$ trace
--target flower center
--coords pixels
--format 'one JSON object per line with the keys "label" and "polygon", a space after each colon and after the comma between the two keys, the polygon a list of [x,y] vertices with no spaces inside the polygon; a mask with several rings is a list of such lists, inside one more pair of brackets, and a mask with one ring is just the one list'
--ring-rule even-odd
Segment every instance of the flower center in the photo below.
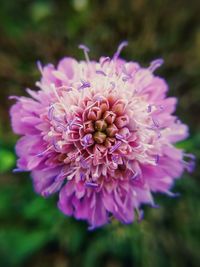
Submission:
{"label": "flower center", "polygon": [[[126,112],[125,104],[123,100],[114,98],[112,95],[106,98],[101,96],[102,97],[93,97],[92,99],[88,98],[84,99],[81,104],[73,119],[74,123],[70,128],[69,135],[75,146],[81,151],[81,155],[84,159],[89,158],[93,158],[93,164],[97,165],[102,164],[106,162],[111,162],[116,165],[118,160],[120,160],[120,157],[115,157],[118,155],[120,156],[127,155],[130,148],[127,140],[131,134],[129,130],[129,118]],[[113,158],[112,156],[116,156]]]}
{"label": "flower center", "polygon": [[91,146],[99,145],[99,144],[105,148],[109,148],[113,146],[116,142],[116,134],[118,134],[118,137],[123,136],[125,131],[129,133],[127,126],[129,122],[129,118],[125,113],[125,103],[121,100],[115,100],[112,96],[107,99],[101,97],[101,99],[96,101],[94,99],[93,101],[89,100],[84,100],[83,107],[84,105],[84,110],[82,116],[83,130],[80,131],[80,137],[81,143],[84,148],[87,148]]}
{"label": "flower center", "polygon": [[51,124],[50,130],[45,138],[51,145],[48,149],[54,148],[57,153],[59,153],[56,157],[60,163],[71,164],[74,166],[80,166],[84,169],[100,165],[105,167],[105,169],[122,170],[125,163],[125,158],[129,156],[132,150],[132,145],[130,142],[132,139],[132,133],[129,127],[129,118],[127,114],[126,106],[126,102],[111,95],[107,97],[100,96],[86,97],[78,104],[73,112],[66,117],[66,114],[62,112],[59,106],[55,106],[49,109],[48,118]]}

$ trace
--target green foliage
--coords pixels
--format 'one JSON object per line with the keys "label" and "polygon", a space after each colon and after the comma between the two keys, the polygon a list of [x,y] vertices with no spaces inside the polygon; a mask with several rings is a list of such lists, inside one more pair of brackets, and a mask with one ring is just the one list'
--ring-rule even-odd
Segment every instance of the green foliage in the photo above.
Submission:
{"label": "green foliage", "polygon": [[[7,267],[19,267],[23,266],[36,267],[65,267],[69,266],[98,267],[125,267],[130,266],[153,267],[198,267],[200,260],[199,252],[200,246],[200,233],[199,229],[200,219],[198,165],[200,157],[200,126],[199,122],[200,106],[200,58],[199,1],[180,0],[175,1],[119,0],[100,1],[82,0],[58,1],[50,0],[1,1],[0,16],[0,97],[0,234],[0,266]],[[39,59],[45,64],[49,62],[56,62],[65,55],[75,56],[80,59],[84,56],[77,48],[79,43],[84,43],[91,48],[91,58],[96,58],[102,55],[112,55],[120,41],[125,39],[129,40],[129,45],[122,54],[125,58],[139,61],[146,66],[149,61],[158,57],[164,57],[166,64],[158,72],[161,76],[165,76],[171,86],[170,95],[177,96],[179,100],[177,113],[181,120],[188,124],[191,130],[190,138],[176,145],[180,148],[195,154],[197,158],[197,165],[195,173],[191,175],[185,175],[183,179],[177,181],[174,191],[181,192],[181,198],[171,199],[161,195],[156,196],[156,201],[160,206],[159,210],[144,206],[145,217],[143,222],[130,225],[122,225],[114,220],[102,229],[88,232],[86,223],[67,217],[60,213],[56,206],[57,196],[45,200],[33,192],[31,179],[28,174],[12,174],[16,158],[14,151],[15,138],[10,127],[8,111],[12,102],[8,101],[8,96],[25,94],[24,88],[33,86],[35,82],[39,77],[39,73],[36,69],[35,62]]]}
{"label": "green foliage", "polygon": [[15,164],[15,157],[14,152],[13,154],[10,150],[6,149],[0,149],[0,173],[3,172],[10,170]]}

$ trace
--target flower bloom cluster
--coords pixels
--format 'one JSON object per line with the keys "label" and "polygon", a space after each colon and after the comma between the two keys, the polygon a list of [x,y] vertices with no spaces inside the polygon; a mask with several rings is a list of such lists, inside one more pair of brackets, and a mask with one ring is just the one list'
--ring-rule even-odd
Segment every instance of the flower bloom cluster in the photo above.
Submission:
{"label": "flower bloom cluster", "polygon": [[192,155],[188,154],[174,146],[176,142],[185,139],[188,134],[187,126],[183,124],[173,115],[177,100],[173,97],[166,97],[168,86],[164,80],[152,73],[163,63],[161,59],[151,62],[150,67],[144,68],[135,62],[128,62],[119,58],[120,50],[127,44],[123,42],[113,57],[101,57],[99,61],[89,61],[87,46],[80,46],[84,51],[86,60],[79,62],[69,57],[63,58],[55,68],[51,63],[43,67],[39,64],[42,77],[40,81],[35,84],[41,89],[37,91],[26,89],[30,97],[12,97],[18,101],[11,107],[11,114],[12,126],[15,133],[22,135],[16,146],[16,152],[19,158],[16,171],[31,171],[35,191],[45,197],[59,192],[58,207],[64,214],[88,221],[92,229],[107,224],[112,216],[124,223],[130,223],[136,218],[141,219],[141,205],[146,203],[154,206],[152,192],[161,192],[173,197],[170,190],[176,178],[180,177],[184,169],[192,170],[192,163],[184,158],[193,159]]}

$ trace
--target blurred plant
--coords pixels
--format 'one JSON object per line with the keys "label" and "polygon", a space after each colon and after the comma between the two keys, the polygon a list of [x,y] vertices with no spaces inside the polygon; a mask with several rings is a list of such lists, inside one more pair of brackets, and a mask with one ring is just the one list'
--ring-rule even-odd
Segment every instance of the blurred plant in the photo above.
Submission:
{"label": "blurred plant", "polygon": [[[2,171],[0,175],[0,265],[4,267],[28,266],[33,267],[56,267],[71,266],[103,267],[152,266],[173,267],[182,266],[199,267],[200,258],[199,251],[200,246],[199,229],[200,219],[199,188],[200,131],[199,121],[200,107],[200,88],[199,9],[200,1],[176,0],[156,1],[139,0],[131,1],[125,0],[91,1],[77,9],[75,1],[36,0],[19,0],[17,1],[1,1],[0,16],[0,104],[0,154],[2,149],[8,156],[0,158]],[[178,181],[174,190],[183,194],[181,199],[171,200],[161,196],[156,198],[156,203],[161,204],[162,208],[151,210],[145,208],[145,217],[143,223],[124,227],[115,222],[103,229],[87,233],[85,224],[69,218],[67,219],[55,209],[55,198],[47,202],[33,193],[30,181],[23,174],[11,175],[13,160],[15,139],[9,126],[8,108],[11,103],[7,101],[8,95],[24,95],[24,87],[30,87],[39,76],[35,69],[35,62],[38,58],[43,62],[56,62],[64,55],[72,55],[78,58],[82,57],[81,52],[77,50],[77,45],[81,42],[87,43],[91,48],[93,59],[106,52],[111,55],[114,48],[122,39],[129,39],[129,46],[123,53],[123,58],[132,58],[144,64],[158,55],[162,55],[166,62],[165,67],[157,72],[162,76],[168,77],[171,89],[171,94],[179,98],[178,116],[191,126],[191,138],[177,146],[192,152],[197,156],[197,164],[196,171],[190,178],[187,174],[182,181]]]}

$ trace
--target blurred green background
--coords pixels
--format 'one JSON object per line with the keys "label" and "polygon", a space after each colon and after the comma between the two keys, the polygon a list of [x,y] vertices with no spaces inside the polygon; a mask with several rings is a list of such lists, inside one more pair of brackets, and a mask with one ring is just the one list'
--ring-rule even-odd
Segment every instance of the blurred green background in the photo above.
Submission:
{"label": "blurred green background", "polygon": [[171,199],[160,195],[156,195],[156,202],[162,206],[158,209],[145,208],[145,218],[143,222],[125,226],[114,221],[105,227],[92,232],[87,230],[87,224],[64,216],[56,208],[56,196],[46,200],[37,195],[33,191],[30,177],[26,174],[12,174],[16,158],[14,151],[14,147],[17,137],[11,131],[8,111],[12,101],[8,101],[8,95],[24,95],[26,87],[34,88],[35,81],[39,79],[39,73],[35,64],[38,59],[44,64],[49,62],[56,63],[62,56],[69,55],[80,59],[84,57],[77,47],[81,43],[88,45],[91,49],[90,57],[95,59],[102,55],[112,56],[121,40],[129,40],[129,46],[122,52],[123,58],[137,60],[146,67],[152,59],[164,57],[165,65],[156,72],[166,78],[170,85],[170,94],[179,98],[177,113],[181,119],[190,126],[191,134],[189,139],[179,144],[179,146],[195,154],[198,162],[200,155],[200,15],[200,0],[174,0],[93,0],[53,0],[40,0],[36,1],[28,0],[0,0],[0,267],[16,266],[45,267],[75,267],[79,266],[90,267],[129,267],[133,266],[150,267],[185,267],[200,266],[200,219],[198,163],[194,175],[185,174],[184,179],[177,181],[174,191],[181,192],[181,198]]}

